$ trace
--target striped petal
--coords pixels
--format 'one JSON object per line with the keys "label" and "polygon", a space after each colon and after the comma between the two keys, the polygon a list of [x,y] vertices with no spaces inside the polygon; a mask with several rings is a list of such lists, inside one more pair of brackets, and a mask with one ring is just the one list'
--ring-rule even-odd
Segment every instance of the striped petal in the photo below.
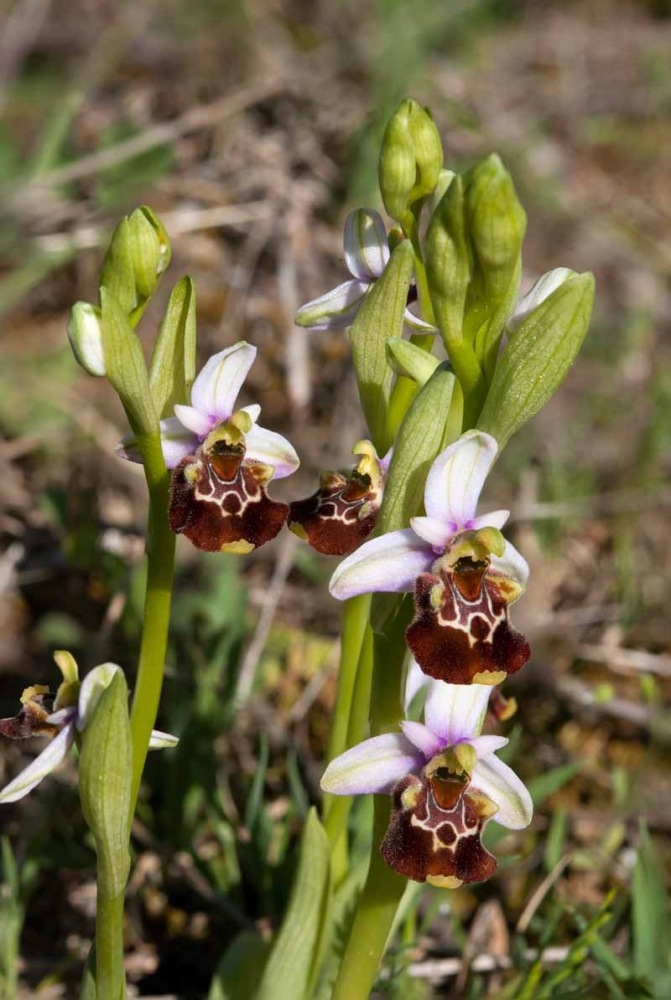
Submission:
{"label": "striped petal", "polygon": [[274,478],[278,479],[287,477],[297,470],[300,464],[299,457],[290,442],[280,434],[254,424],[246,436],[246,459],[272,466],[274,470]]}
{"label": "striped petal", "polygon": [[298,310],[293,320],[297,326],[319,330],[338,329],[347,327],[351,325],[362,303],[369,286],[368,282],[354,279],[340,285],[318,298],[307,303]]}
{"label": "striped petal", "polygon": [[368,282],[380,277],[390,256],[385,227],[381,216],[375,211],[364,209],[357,209],[347,216],[344,229],[344,247],[345,261],[350,272],[355,278]]}
{"label": "striped petal", "polygon": [[257,349],[243,340],[211,357],[200,372],[193,385],[191,395],[191,406],[212,419],[213,424],[227,420],[234,411],[236,399],[256,356]]}
{"label": "striped petal", "polygon": [[460,742],[470,741],[479,735],[483,725],[491,688],[485,685],[477,684],[463,685],[451,684],[438,680],[431,680],[425,704],[425,723],[438,736],[442,737],[446,745],[453,745]]}
{"label": "striped petal", "polygon": [[427,478],[425,493],[425,505],[427,516],[454,525],[454,531],[462,531],[475,516],[478,501],[483,485],[496,457],[498,446],[494,438],[482,431],[469,431],[439,455],[432,465]]}
{"label": "striped petal", "polygon": [[425,763],[424,755],[401,733],[379,735],[360,743],[333,760],[328,766],[321,780],[321,789],[335,795],[349,795],[375,793],[389,793],[399,779],[410,773],[419,772]]}
{"label": "striped petal", "polygon": [[478,760],[472,772],[471,789],[483,792],[497,804],[499,809],[494,818],[497,823],[510,829],[522,829],[530,824],[533,813],[533,805],[528,789],[513,770],[493,755]]}
{"label": "striped petal", "polygon": [[359,594],[373,592],[403,593],[412,591],[417,577],[430,568],[435,556],[431,548],[410,529],[404,529],[383,535],[365,543],[341,563],[331,578],[330,593],[340,601]]}
{"label": "striped petal", "polygon": [[11,782],[0,792],[0,803],[7,803],[16,801],[22,798],[34,788],[65,759],[75,739],[75,733],[74,724],[66,726],[52,739],[44,750]]}

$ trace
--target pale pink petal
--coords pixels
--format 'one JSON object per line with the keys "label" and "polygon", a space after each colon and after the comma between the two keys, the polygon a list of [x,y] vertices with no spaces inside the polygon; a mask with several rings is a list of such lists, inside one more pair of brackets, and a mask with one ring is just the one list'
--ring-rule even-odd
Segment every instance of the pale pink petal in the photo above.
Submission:
{"label": "pale pink petal", "polygon": [[454,532],[449,525],[446,525],[444,521],[424,516],[417,516],[410,519],[411,527],[415,534],[434,548],[444,550],[448,541]]}
{"label": "pale pink petal", "polygon": [[404,704],[406,714],[414,699],[421,689],[434,682],[423,672],[415,659],[411,657],[407,670]]}
{"label": "pale pink petal", "polygon": [[45,749],[12,781],[0,792],[0,803],[7,803],[17,801],[26,795],[35,787],[65,759],[75,739],[74,724],[69,724],[62,729],[49,743]]}
{"label": "pale pink petal", "polygon": [[526,586],[530,572],[529,566],[527,562],[521,554],[510,542],[506,541],[503,556],[491,556],[491,569],[494,573],[498,573],[515,579],[524,586]]}
{"label": "pale pink petal", "polygon": [[350,795],[376,793],[389,793],[399,779],[410,773],[419,772],[425,763],[424,757],[406,737],[398,733],[377,736],[360,743],[333,760],[327,767],[320,784],[323,791],[338,795]]}
{"label": "pale pink petal", "polygon": [[481,735],[469,739],[468,743],[475,749],[478,759],[487,757],[507,745],[509,741],[506,737],[495,735]]}
{"label": "pale pink petal", "polygon": [[442,750],[445,745],[444,741],[433,733],[427,726],[421,723],[407,720],[403,720],[400,724],[402,731],[407,738],[424,756],[426,760],[429,760]]}
{"label": "pale pink petal", "polygon": [[188,406],[183,404],[175,404],[174,409],[175,415],[180,422],[186,429],[200,438],[203,439],[216,424],[216,418],[211,417],[192,406]]}
{"label": "pale pink petal", "polygon": [[316,299],[309,302],[300,308],[295,315],[294,321],[297,326],[318,330],[337,329],[347,327],[351,325],[359,309],[369,287],[368,283],[355,279],[340,285]]}
{"label": "pale pink petal", "polygon": [[509,333],[515,332],[518,328],[538,306],[566,281],[577,273],[565,267],[559,267],[548,272],[539,278],[530,290],[518,302],[506,325]]}
{"label": "pale pink petal", "polygon": [[494,818],[497,823],[510,829],[520,829],[526,827],[532,821],[533,807],[531,797],[525,785],[513,770],[493,755],[483,758],[478,760],[472,773],[471,789],[483,792],[500,807]]}
{"label": "pale pink petal", "polygon": [[410,529],[404,529],[386,534],[365,543],[338,566],[330,581],[330,592],[337,599],[344,600],[362,593],[375,592],[402,593],[413,591],[416,577],[429,569],[435,557],[433,550]]}
{"label": "pale pink petal", "polygon": [[255,424],[245,436],[246,440],[246,459],[270,465],[275,469],[274,478],[278,479],[288,477],[299,467],[300,461],[295,450],[288,440],[281,435]]}
{"label": "pale pink petal", "polygon": [[509,517],[511,511],[500,509],[489,513],[477,516],[472,519],[470,526],[473,530],[477,530],[481,528],[492,527],[499,529],[503,528]]}
{"label": "pale pink petal", "polygon": [[478,501],[483,485],[495,459],[498,447],[494,438],[482,431],[469,431],[437,457],[430,469],[425,488],[425,508],[428,516],[456,526],[454,530],[463,530],[475,516]]}
{"label": "pale pink petal", "polygon": [[435,334],[438,332],[438,328],[416,316],[409,308],[406,308],[404,315],[404,324],[409,327],[415,332],[426,334]]}
{"label": "pale pink petal", "polygon": [[464,741],[470,741],[479,735],[483,725],[491,688],[482,684],[456,685],[433,679],[430,684],[425,704],[425,723],[438,736],[442,737],[448,746]]}
{"label": "pale pink petal", "polygon": [[355,278],[370,282],[380,277],[390,256],[385,227],[381,216],[375,211],[364,209],[356,209],[347,216],[344,229],[344,245],[345,261],[350,272]]}
{"label": "pale pink petal", "polygon": [[149,748],[150,750],[172,748],[177,745],[179,741],[178,737],[172,735],[158,730],[152,730],[150,735]]}
{"label": "pale pink petal", "polygon": [[[193,453],[200,444],[198,436],[187,430],[177,417],[172,417],[160,421],[161,446],[165,462],[168,469],[175,468],[185,456]],[[135,435],[128,433],[116,447],[115,452],[117,456],[141,464],[142,458]]]}
{"label": "pale pink petal", "polygon": [[192,406],[217,423],[228,419],[234,411],[236,399],[256,356],[256,348],[243,340],[218,353],[209,359],[193,384],[191,396]]}

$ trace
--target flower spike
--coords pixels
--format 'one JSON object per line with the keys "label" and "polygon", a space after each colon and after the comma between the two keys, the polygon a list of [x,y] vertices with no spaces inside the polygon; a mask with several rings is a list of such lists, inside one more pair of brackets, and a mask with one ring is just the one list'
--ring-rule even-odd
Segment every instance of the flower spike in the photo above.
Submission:
{"label": "flower spike", "polygon": [[342,562],[331,579],[331,594],[341,600],[366,592],[415,592],[415,616],[407,631],[407,641],[422,670],[429,675],[452,684],[496,684],[525,665],[531,652],[525,639],[509,623],[508,608],[523,592],[529,569],[521,554],[500,534],[509,512],[500,510],[477,516],[478,497],[498,451],[495,439],[480,431],[469,431],[437,457],[428,474],[425,490],[426,516],[412,518],[410,529],[398,530],[368,541]]}
{"label": "flower spike", "polygon": [[391,453],[380,460],[373,446],[368,440],[359,442],[354,446],[353,453],[360,456],[360,461],[349,474],[334,472],[322,472],[319,490],[307,499],[290,503],[288,526],[294,533],[303,538],[318,552],[328,555],[347,555],[359,546],[373,530],[382,500],[385,480]]}

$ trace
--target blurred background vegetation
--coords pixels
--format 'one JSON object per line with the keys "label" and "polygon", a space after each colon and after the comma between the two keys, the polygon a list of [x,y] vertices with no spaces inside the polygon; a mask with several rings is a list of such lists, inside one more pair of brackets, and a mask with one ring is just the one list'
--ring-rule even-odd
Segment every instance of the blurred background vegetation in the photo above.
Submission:
{"label": "blurred background vegetation", "polygon": [[[510,444],[489,487],[497,505],[511,507],[513,538],[532,563],[531,585],[515,617],[532,642],[533,663],[509,684],[521,707],[507,729],[510,760],[532,788],[539,808],[530,830],[512,834],[490,827],[502,865],[490,884],[456,892],[414,889],[376,990],[391,997],[671,997],[671,939],[667,892],[671,814],[671,628],[668,611],[671,408],[671,8],[667,0],[150,0],[4,0],[0,5],[0,317],[0,716],[14,715],[24,685],[56,682],[52,650],[70,647],[85,670],[108,658],[123,665],[132,681],[140,623],[145,502],[141,473],[112,454],[124,422],[107,386],[80,373],[68,351],[64,327],[73,301],[94,298],[102,249],[118,217],[145,201],[161,215],[173,240],[173,262],[162,293],[185,271],[196,280],[201,357],[245,337],[261,349],[246,391],[264,407],[264,424],[289,435],[303,458],[302,470],[274,493],[293,498],[313,491],[318,470],[343,466],[362,431],[345,335],[299,332],[290,321],[297,306],[344,279],[340,228],[348,208],[376,206],[376,148],[387,115],[406,93],[430,106],[444,138],[448,164],[462,168],[495,149],[511,169],[529,216],[523,287],[554,265],[596,272],[597,311],[583,356],[551,405]],[[182,546],[161,727],[182,736],[177,751],[151,758],[134,832],[135,862],[126,927],[128,975],[138,995],[206,996],[223,953],[241,931],[272,931],[286,904],[300,825],[317,792],[334,695],[339,609],[325,588],[334,564],[285,535],[250,558],[211,557]],[[93,849],[79,816],[73,768],[64,768],[26,800],[3,808],[0,905],[0,995],[74,996],[94,919]],[[0,747],[0,783],[4,784],[37,749],[38,742]],[[210,996],[228,997],[240,951],[221,966]],[[149,309],[140,329],[152,330],[160,311]],[[366,839],[359,835],[354,857],[365,858]]]}

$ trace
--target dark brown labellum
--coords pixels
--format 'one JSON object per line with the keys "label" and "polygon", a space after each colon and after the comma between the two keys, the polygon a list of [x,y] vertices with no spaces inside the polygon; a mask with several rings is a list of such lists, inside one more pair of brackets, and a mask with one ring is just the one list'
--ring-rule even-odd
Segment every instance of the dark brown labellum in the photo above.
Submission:
{"label": "dark brown labellum", "polygon": [[289,527],[298,535],[305,538],[316,551],[328,555],[347,555],[356,549],[368,536],[374,528],[381,500],[382,490],[372,484],[370,475],[360,474],[356,469],[349,475],[334,473],[323,473],[320,489],[309,498],[291,503],[289,515]]}

